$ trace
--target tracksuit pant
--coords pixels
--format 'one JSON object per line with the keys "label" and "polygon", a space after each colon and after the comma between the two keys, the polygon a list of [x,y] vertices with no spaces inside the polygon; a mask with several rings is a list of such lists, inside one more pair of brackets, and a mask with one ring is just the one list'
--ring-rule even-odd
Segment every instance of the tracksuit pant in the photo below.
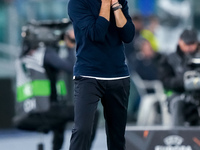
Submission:
{"label": "tracksuit pant", "polygon": [[72,130],[72,134],[70,144],[70,150],[89,150],[92,131],[94,122],[94,118],[96,110],[97,110],[98,102],[101,101],[103,108],[104,113],[105,123],[107,138],[107,144],[108,150],[125,150],[125,137],[124,137],[127,118],[127,113],[128,101],[130,86],[130,77],[126,78],[113,80],[99,80],[91,78],[80,77],[76,77],[75,80],[74,102],[75,108],[74,107],[75,115],[75,122],[74,126]]}

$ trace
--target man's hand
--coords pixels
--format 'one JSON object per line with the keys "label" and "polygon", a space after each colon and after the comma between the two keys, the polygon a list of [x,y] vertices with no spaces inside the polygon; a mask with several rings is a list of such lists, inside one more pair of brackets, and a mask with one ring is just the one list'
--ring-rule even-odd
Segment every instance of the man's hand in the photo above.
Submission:
{"label": "man's hand", "polygon": [[108,20],[109,22],[110,18],[110,14],[111,0],[101,0],[102,2],[100,11],[99,16],[101,16]]}

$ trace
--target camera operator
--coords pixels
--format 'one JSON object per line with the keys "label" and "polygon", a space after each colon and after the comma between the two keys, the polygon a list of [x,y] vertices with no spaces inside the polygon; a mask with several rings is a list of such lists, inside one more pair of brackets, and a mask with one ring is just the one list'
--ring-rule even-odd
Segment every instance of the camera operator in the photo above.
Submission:
{"label": "camera operator", "polygon": [[[68,54],[68,56],[64,59],[60,58],[58,54],[58,47],[54,46],[55,43],[52,43],[52,45],[48,44],[41,46],[39,46],[40,41],[36,39],[32,40],[28,40],[24,39],[24,41],[23,45],[24,49],[22,53],[21,59],[26,57],[31,58],[35,58],[32,60],[35,60],[35,64],[39,64],[41,67],[45,69],[45,73],[48,78],[50,82],[50,91],[51,91],[49,99],[50,101],[50,106],[46,113],[46,118],[44,119],[50,119],[49,116],[54,117],[58,116],[57,117],[61,119],[65,119],[67,114],[73,121],[73,108],[66,107],[63,105],[59,103],[57,92],[56,85],[58,79],[58,75],[60,71],[64,71],[69,74],[71,74],[73,70],[73,66],[75,61],[74,49],[67,48],[66,50]],[[64,138],[64,134],[66,123],[66,121],[61,121],[64,122],[60,124],[60,123],[53,127],[53,145],[52,150],[60,150],[63,144]],[[73,43],[75,48],[75,40]]]}
{"label": "camera operator", "polygon": [[179,39],[177,48],[175,52],[168,55],[168,56],[164,57],[160,60],[159,75],[164,87],[168,92],[173,94],[168,95],[167,99],[169,112],[171,113],[172,117],[172,125],[176,126],[180,126],[187,122],[190,125],[198,125],[199,123],[199,118],[197,109],[195,104],[193,104],[190,100],[186,101],[184,94],[186,92],[184,88],[184,73],[190,69],[187,62],[197,54],[198,50],[197,51],[198,43],[197,32],[193,29],[185,29],[181,34]]}
{"label": "camera operator", "polygon": [[[23,45],[23,50],[21,55],[21,59],[26,58],[24,57],[31,58],[35,58],[33,63],[39,65],[40,67],[45,69],[45,73],[50,81],[50,87],[51,91],[49,99],[50,101],[50,106],[46,113],[45,111],[46,120],[48,120],[48,117],[67,118],[72,121],[74,117],[74,106],[70,105],[66,107],[60,101],[57,91],[56,84],[59,78],[60,72],[65,71],[63,72],[72,77],[66,81],[67,82],[71,82],[72,78],[73,67],[76,59],[75,56],[75,47],[76,45],[73,27],[71,26],[67,28],[65,33],[63,33],[63,37],[61,37],[59,41],[53,41],[41,43],[34,34],[30,34],[28,38],[24,38]],[[64,135],[66,123],[66,121],[62,121],[62,122],[53,127],[52,132],[53,130],[53,145],[52,150],[60,150],[62,147],[64,139]],[[90,147],[92,146],[92,143],[95,137],[98,122],[99,114],[98,110],[95,116],[94,127],[93,129],[91,142]],[[68,95],[70,95],[70,90],[73,91],[73,84],[69,84],[68,91]],[[58,45],[60,42],[63,41],[64,44]],[[72,98],[73,97],[69,97],[69,99]]]}
{"label": "camera operator", "polygon": [[[73,72],[73,68],[75,60],[75,40],[73,36],[74,36],[72,33],[72,37],[65,38],[66,42],[67,41],[66,44],[67,57],[62,59],[59,55],[58,52],[58,48],[51,46],[47,46],[44,57],[44,67],[46,71],[47,75],[49,78],[51,82],[51,95],[50,99],[51,103],[57,102],[56,84],[58,74],[60,71],[64,71],[70,74]],[[69,38],[72,40],[69,43]]]}
{"label": "camera operator", "polygon": [[[75,60],[75,39],[74,34],[72,29],[68,30],[67,29],[65,36],[64,35],[65,44],[67,55],[65,58],[62,58],[58,55],[59,51],[52,47],[47,47],[46,52],[44,56],[44,67],[46,71],[46,73],[50,81],[51,85],[51,89],[50,102],[51,102],[50,109],[53,113],[58,113],[60,108],[58,101],[58,97],[57,93],[56,86],[58,75],[58,74],[60,71],[64,71],[68,74],[72,74],[74,64]],[[60,150],[63,144],[64,139],[64,135],[65,127],[66,124],[61,124],[63,125],[58,125],[58,127],[53,130],[53,150]],[[71,110],[69,111],[66,110],[66,113],[70,113],[69,114],[73,119],[74,114],[73,113],[73,107],[69,107],[65,109],[69,109]],[[68,89],[72,88],[71,86],[70,88],[66,88]]]}

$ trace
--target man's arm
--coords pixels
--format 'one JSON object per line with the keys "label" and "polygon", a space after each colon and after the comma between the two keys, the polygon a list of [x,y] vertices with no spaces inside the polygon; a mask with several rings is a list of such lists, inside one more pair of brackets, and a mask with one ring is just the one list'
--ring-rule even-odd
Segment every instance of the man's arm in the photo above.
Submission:
{"label": "man's arm", "polygon": [[[127,20],[123,13],[121,9],[118,9],[114,11],[114,14],[116,22],[116,26],[120,28],[124,27],[124,26],[127,22]],[[118,7],[120,5],[118,1],[119,0],[112,0],[112,6],[111,4],[112,8]]]}
{"label": "man's arm", "polygon": [[91,11],[89,4],[88,4],[83,0],[70,0],[68,6],[68,13],[70,18],[74,25],[84,32],[83,34],[89,38],[93,41],[103,42],[105,40],[105,36],[107,32],[109,26],[110,14],[110,10],[111,0],[102,0],[102,2],[99,14],[98,13],[99,16],[98,17],[94,16],[94,15]]}
{"label": "man's arm", "polygon": [[100,11],[99,16],[103,17],[107,20],[110,21],[110,14],[111,0],[102,0],[101,8]]}
{"label": "man's arm", "polygon": [[[67,60],[64,60],[59,57],[55,50],[54,50],[50,48],[48,48],[45,53],[44,60],[44,64],[47,64],[54,68],[58,70],[66,71],[68,73],[72,73],[73,71],[73,66],[75,61],[75,57],[71,56],[69,57],[73,57]],[[70,55],[72,55],[71,53]]]}
{"label": "man's arm", "polygon": [[[135,28],[131,18],[129,15],[127,1],[125,0],[120,0],[123,2],[120,4],[118,0],[112,0],[111,5],[112,8],[111,8],[114,12],[115,19],[116,21],[116,25],[118,28],[120,36],[123,42],[128,43],[132,41],[135,34]],[[121,5],[122,5],[122,8],[121,8],[115,9],[120,6]]]}

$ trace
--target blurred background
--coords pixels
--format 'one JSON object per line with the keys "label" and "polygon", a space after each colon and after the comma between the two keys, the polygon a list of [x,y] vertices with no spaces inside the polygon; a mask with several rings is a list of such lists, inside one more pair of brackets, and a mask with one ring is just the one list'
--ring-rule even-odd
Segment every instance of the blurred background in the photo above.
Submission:
{"label": "blurred background", "polygon": [[[0,72],[0,77],[14,77],[14,71],[12,63],[14,58],[19,54],[22,39],[21,36],[21,27],[31,20],[60,20],[64,18],[68,17],[67,12],[67,6],[68,0],[10,0],[0,0],[0,54],[1,67],[3,71]],[[168,53],[174,50],[179,34],[184,27],[189,26],[193,26],[198,29],[200,28],[200,23],[199,19],[200,11],[198,7],[200,4],[199,0],[129,0],[130,14],[140,13],[144,16],[147,17],[151,15],[156,15],[159,19],[159,25],[156,30],[156,36],[158,36],[159,43],[160,47],[159,50],[165,53]]]}
{"label": "blurred background", "polygon": [[[6,135],[4,131],[13,131],[13,125],[12,120],[15,115],[16,95],[16,74],[15,61],[21,52],[23,40],[21,34],[22,30],[22,26],[26,25],[26,23],[34,20],[37,21],[45,21],[49,20],[58,21],[64,18],[68,18],[67,9],[68,0],[0,0],[0,128],[2,135]],[[183,29],[190,27],[196,28],[199,34],[200,28],[200,1],[198,0],[128,0],[129,10],[131,16],[138,15],[143,17],[143,28],[148,29],[156,40],[152,44],[155,46],[153,51],[163,55],[169,54],[175,51],[180,34]],[[133,126],[138,125],[152,125],[169,126],[169,113],[165,110],[165,115],[157,113],[160,110],[156,110],[157,116],[154,114],[149,118],[149,122],[145,122],[147,117],[145,113],[140,113],[142,111],[149,109],[142,105],[141,100],[155,100],[159,96],[159,101],[163,101],[165,99],[162,84],[156,80],[153,84],[141,81],[141,78],[136,75],[131,80],[135,83],[131,85],[130,102],[128,113],[128,124]],[[144,88],[149,86],[154,89],[154,95],[144,92]],[[103,122],[103,118],[101,115],[100,127],[104,127]],[[149,110],[146,113],[156,113]],[[4,136],[0,136],[0,142],[1,144],[1,139]],[[154,107],[150,109],[155,109],[158,107]],[[0,145],[0,149],[3,150]],[[101,110],[101,105],[99,109]],[[15,133],[19,132],[14,131]],[[139,96],[139,100],[137,100]]]}

